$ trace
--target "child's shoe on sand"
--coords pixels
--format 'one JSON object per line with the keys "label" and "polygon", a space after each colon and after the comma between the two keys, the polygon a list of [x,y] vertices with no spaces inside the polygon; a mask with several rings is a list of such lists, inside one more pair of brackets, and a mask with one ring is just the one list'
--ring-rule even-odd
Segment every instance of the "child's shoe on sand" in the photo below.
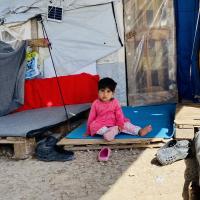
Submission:
{"label": "child's shoe on sand", "polygon": [[99,151],[98,156],[98,160],[101,161],[108,161],[109,158],[111,154],[111,149],[108,147],[104,147]]}
{"label": "child's shoe on sand", "polygon": [[178,141],[174,140],[170,140],[172,141],[167,142],[164,146],[159,149],[156,155],[156,157],[160,164],[165,165],[170,164],[178,160],[184,159],[188,156],[190,148],[190,142],[187,140]]}

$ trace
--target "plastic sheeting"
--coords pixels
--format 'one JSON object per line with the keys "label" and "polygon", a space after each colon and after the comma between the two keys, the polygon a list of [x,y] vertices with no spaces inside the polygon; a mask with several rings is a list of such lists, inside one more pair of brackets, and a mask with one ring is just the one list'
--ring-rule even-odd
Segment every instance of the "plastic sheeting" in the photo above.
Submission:
{"label": "plastic sheeting", "polygon": [[170,102],[175,102],[177,98],[176,77],[176,62],[175,39],[174,8],[172,0],[125,0],[124,11],[125,9],[125,27],[126,39],[125,37],[126,47],[127,73],[128,83],[128,100],[130,105],[137,105],[152,104]]}
{"label": "plastic sheeting", "polygon": [[22,40],[32,39],[31,38],[31,23],[29,20],[28,22],[21,24],[15,23],[9,24],[5,24],[2,26],[0,26],[0,41],[3,41],[9,44],[14,48],[16,48],[20,46]]}
{"label": "plastic sheeting", "polygon": [[199,64],[198,57],[200,45],[200,23],[198,15],[199,15],[199,7],[200,1],[198,0],[186,1],[188,0],[175,0],[176,21],[177,37],[177,53],[178,77],[177,75],[178,83],[179,95],[181,99],[187,99],[196,101],[200,100],[200,70],[198,66]]}
{"label": "plastic sheeting", "polygon": [[89,64],[90,64],[99,59],[114,52],[121,48],[115,20],[113,13],[112,6],[109,2],[109,4],[105,4],[91,7],[87,7],[76,10],[72,10],[65,13],[62,23],[58,23],[47,21],[45,21],[44,25],[51,43],[52,43],[52,50],[53,58],[55,63],[56,69],[58,75],[67,75],[77,71]]}
{"label": "plastic sheeting", "polygon": [[[55,107],[41,108],[14,113],[4,116],[0,117],[0,137],[4,137],[8,136],[33,137],[38,133],[44,132],[45,131],[61,123],[66,121],[66,115],[65,110],[63,106],[59,106]],[[80,113],[89,109],[91,105],[89,104],[79,104],[75,105],[67,105],[66,107],[68,115],[68,118],[71,118],[75,116],[79,113]]]}
{"label": "plastic sheeting", "polygon": [[192,63],[191,67],[193,68],[193,76],[195,77],[191,77],[191,80],[193,80],[192,84],[194,89],[193,90],[194,98],[197,99],[198,102],[200,102],[200,0],[199,3],[199,8],[197,21],[196,25],[195,34],[193,45],[192,58]]}

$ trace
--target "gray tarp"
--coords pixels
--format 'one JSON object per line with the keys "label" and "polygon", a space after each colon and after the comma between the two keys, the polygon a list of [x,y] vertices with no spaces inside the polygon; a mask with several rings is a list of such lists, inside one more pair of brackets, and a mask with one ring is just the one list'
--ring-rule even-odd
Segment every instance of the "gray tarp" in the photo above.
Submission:
{"label": "gray tarp", "polygon": [[24,98],[24,89],[25,67],[24,60],[25,56],[26,43],[27,42],[23,41],[21,46],[17,49],[15,50],[9,45],[1,41],[0,42],[0,116],[7,114],[17,108],[18,108],[19,105],[23,104]]}
{"label": "gray tarp", "polygon": [[[46,127],[48,128],[52,126],[60,123],[66,121],[66,116],[65,111],[63,106],[58,106],[60,107],[54,107],[44,108],[29,110],[11,114],[1,117],[0,118],[0,137],[5,136],[20,136],[24,137],[32,135],[33,132],[37,132],[42,129]],[[66,107],[68,114],[68,118],[70,118],[90,108],[90,104],[78,104],[76,105],[70,105],[66,106]]]}

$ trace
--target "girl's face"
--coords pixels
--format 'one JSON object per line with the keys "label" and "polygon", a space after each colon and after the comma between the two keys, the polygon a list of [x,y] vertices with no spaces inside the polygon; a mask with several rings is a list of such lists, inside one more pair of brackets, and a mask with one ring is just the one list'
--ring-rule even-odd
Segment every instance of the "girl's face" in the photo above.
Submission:
{"label": "girl's face", "polygon": [[106,89],[100,89],[98,92],[98,96],[101,101],[106,102],[110,101],[114,96],[114,92],[113,92],[108,88],[104,88]]}

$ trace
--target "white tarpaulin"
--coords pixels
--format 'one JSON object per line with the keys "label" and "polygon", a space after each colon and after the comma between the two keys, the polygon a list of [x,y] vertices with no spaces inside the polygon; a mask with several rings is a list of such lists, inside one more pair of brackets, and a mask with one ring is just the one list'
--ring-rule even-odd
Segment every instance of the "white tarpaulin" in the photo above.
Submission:
{"label": "white tarpaulin", "polygon": [[61,6],[65,10],[72,10],[84,7],[88,7],[92,6],[105,4],[110,2],[117,1],[115,0],[62,0],[64,1],[59,0],[55,0],[51,1],[47,0],[0,0],[0,18],[5,18],[5,23],[21,22],[26,21],[31,18],[39,14],[43,14],[46,18],[47,13],[47,9],[48,5]]}
{"label": "white tarpaulin", "polygon": [[[47,8],[49,1],[38,1],[34,0],[30,1],[19,0],[12,3],[10,8],[6,7],[6,2],[0,9],[0,16],[5,18],[5,23],[17,21],[24,21],[40,13],[42,14],[44,21],[44,25],[48,36],[52,46],[52,54],[56,69],[58,75],[67,75],[75,72],[93,62],[118,50],[121,46],[116,23],[114,15],[114,11],[110,0],[104,0],[88,1],[84,0],[80,1],[63,1],[62,5],[64,9],[63,19],[61,23],[54,22],[46,20]],[[53,1],[54,5],[57,3]]]}
{"label": "white tarpaulin", "polygon": [[65,13],[62,24],[48,21],[44,23],[49,39],[52,44],[52,51],[53,57],[58,75],[66,75],[77,71],[83,67],[113,52],[117,50],[121,47],[118,36],[115,20],[114,18],[111,4],[106,4],[92,7],[87,7],[76,10],[72,10]]}

